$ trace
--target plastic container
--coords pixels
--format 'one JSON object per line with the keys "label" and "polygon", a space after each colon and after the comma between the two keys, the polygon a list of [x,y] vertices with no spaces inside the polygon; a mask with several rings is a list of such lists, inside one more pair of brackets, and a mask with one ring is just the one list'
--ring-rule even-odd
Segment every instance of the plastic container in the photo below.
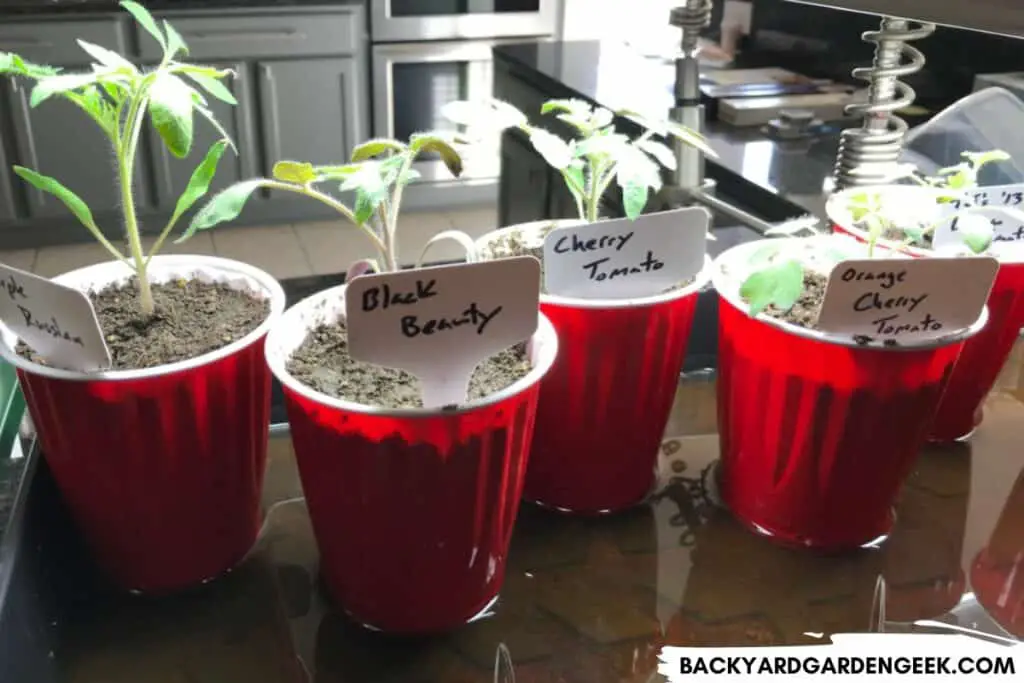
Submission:
{"label": "plastic container", "polygon": [[[939,443],[948,443],[967,439],[982,422],[984,401],[991,390],[1008,358],[1024,324],[1024,262],[1007,260],[1000,256],[1000,266],[988,300],[989,321],[986,327],[965,344],[935,417],[928,441]],[[845,202],[846,191],[831,196],[826,206],[834,231],[851,235],[862,241],[868,240],[866,233],[853,225],[847,213],[841,208]],[[886,189],[896,195],[895,201],[928,201],[930,190],[903,186],[895,186]],[[929,256],[935,252],[918,248],[905,248],[905,253],[920,257]],[[904,193],[909,195],[904,199],[899,196]]]}
{"label": "plastic container", "polygon": [[[658,454],[677,389],[699,293],[710,280],[710,258],[690,286],[664,294],[637,299],[606,300],[570,298],[541,294],[541,311],[549,317],[558,335],[561,353],[542,384],[536,427],[524,494],[526,499],[560,511],[584,514],[603,514],[624,509],[645,501],[655,485]],[[502,234],[515,230],[531,231],[551,221],[505,228],[485,235],[477,243],[478,249]],[[542,244],[540,237],[531,242]]]}
{"label": "plastic container", "polygon": [[977,600],[1001,626],[1018,638],[1024,638],[1024,471],[1018,477],[987,545],[978,554],[970,566],[970,581]]}
{"label": "plastic container", "polygon": [[314,294],[288,310],[267,337],[266,358],[273,373],[282,383],[299,471],[321,557],[321,572],[332,595],[356,621],[374,629],[401,634],[420,634],[447,631],[470,621],[495,600],[503,582],[510,539],[521,499],[540,382],[556,358],[558,343],[552,326],[544,316],[528,347],[534,370],[507,389],[454,410],[414,409],[382,409],[331,398],[299,382],[286,370],[286,361],[314,327],[344,318],[345,285]]}
{"label": "plastic container", "polygon": [[893,522],[893,503],[917,456],[963,341],[983,328],[988,316],[984,313],[972,327],[926,345],[893,349],[857,345],[852,339],[797,327],[762,315],[752,319],[738,295],[739,279],[731,276],[762,243],[752,242],[727,250],[716,260],[712,278],[720,296],[718,408],[721,456],[721,494],[725,503],[743,524],[782,543],[826,550],[854,549],[886,536]]}
{"label": "plastic container", "polygon": [[[13,352],[18,338],[3,326],[0,356],[17,367],[26,402],[47,462],[75,520],[101,569],[123,588],[146,593],[162,593],[202,583],[221,574],[239,563],[255,543],[261,522],[260,497],[265,466],[269,419],[270,375],[263,359],[263,339],[286,305],[282,288],[270,275],[247,265],[213,256],[172,256],[154,257],[148,272],[155,283],[182,277],[224,282],[270,300],[269,318],[247,336],[210,354],[152,369],[82,373],[41,366]],[[84,291],[127,280],[133,274],[123,263],[108,262],[68,272],[54,280]]]}

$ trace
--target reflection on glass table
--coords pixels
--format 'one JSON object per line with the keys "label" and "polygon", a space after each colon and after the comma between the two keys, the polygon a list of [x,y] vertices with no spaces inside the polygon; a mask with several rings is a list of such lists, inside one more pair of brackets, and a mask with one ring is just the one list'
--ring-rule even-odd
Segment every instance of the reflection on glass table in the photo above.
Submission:
{"label": "reflection on glass table", "polygon": [[714,463],[717,456],[715,386],[705,375],[682,380],[661,459],[661,488],[646,505],[612,516],[586,519],[562,516],[523,504],[511,548],[505,585],[497,604],[477,621],[447,636],[418,640],[389,638],[357,626],[327,598],[317,579],[317,553],[286,429],[273,429],[264,498],[265,526],[251,557],[230,574],[190,594],[145,600],[106,591],[95,582],[84,559],[69,559],[59,570],[67,579],[54,656],[68,679],[77,683],[136,683],[140,681],[294,682],[491,681],[497,646],[508,645],[518,681],[645,682],[655,677],[658,650],[664,645],[758,645],[818,642],[806,633],[928,630],[919,620],[956,624],[995,635],[1024,634],[1024,450],[1019,447],[1020,426],[1024,420],[1024,346],[1017,348],[987,406],[985,422],[969,444],[923,451],[900,501],[893,533],[882,545],[852,554],[825,556],[781,548],[741,527],[716,504]]}

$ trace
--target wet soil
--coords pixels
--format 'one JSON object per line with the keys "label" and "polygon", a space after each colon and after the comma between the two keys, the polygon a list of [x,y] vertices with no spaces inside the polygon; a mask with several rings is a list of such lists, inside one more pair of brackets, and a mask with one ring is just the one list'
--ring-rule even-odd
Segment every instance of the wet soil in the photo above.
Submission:
{"label": "wet soil", "polygon": [[[123,285],[111,286],[89,294],[111,355],[113,369],[122,370],[150,368],[191,359],[221,348],[247,335],[265,321],[270,311],[270,302],[222,284],[183,279],[151,287],[156,310],[151,317],[144,317],[140,310],[138,289],[135,279]],[[17,349],[19,354],[41,364],[48,364],[22,342]]]}
{"label": "wet soil", "polygon": [[[896,242],[902,242],[907,240],[907,236],[902,229],[889,227],[882,234],[883,239]],[[913,242],[911,246],[922,248],[931,248],[933,243],[933,234],[930,232],[922,236],[921,240]],[[866,231],[866,226],[861,225],[860,228]]]}
{"label": "wet soil", "polygon": [[764,310],[765,314],[785,322],[808,329],[816,329],[828,281],[828,276],[812,272],[805,272],[804,281],[804,291],[793,307],[785,312],[771,305]]}
{"label": "wet soil", "polygon": [[[531,239],[527,240],[522,230],[514,229],[492,240],[484,249],[480,255],[482,260],[493,260],[521,256],[533,256],[540,261],[541,271],[541,293],[547,293],[544,284],[544,266],[543,239],[557,226],[553,224],[531,232]],[[686,281],[665,289],[662,294],[686,287],[697,278],[691,277]]]}
{"label": "wet soil", "polygon": [[[304,384],[330,397],[381,408],[422,408],[418,378],[404,371],[362,362],[349,357],[347,346],[347,331],[343,323],[330,325],[323,325],[313,330],[287,362],[286,367],[290,374]],[[522,342],[480,363],[472,375],[469,390],[469,400],[476,400],[503,390],[528,374],[532,367],[527,355],[526,344]]]}

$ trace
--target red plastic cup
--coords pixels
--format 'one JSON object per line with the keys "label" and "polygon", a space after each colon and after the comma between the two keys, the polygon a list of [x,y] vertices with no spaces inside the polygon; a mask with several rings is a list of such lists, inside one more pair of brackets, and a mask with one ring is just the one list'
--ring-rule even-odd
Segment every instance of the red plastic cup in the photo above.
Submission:
{"label": "red plastic cup", "polygon": [[[984,329],[965,343],[934,419],[928,440],[937,443],[948,443],[967,439],[982,422],[984,401],[991,390],[1008,358],[1024,324],[1024,263],[1001,261],[998,273],[988,300],[989,322]],[[849,216],[842,208],[850,190],[831,196],[827,209],[834,231],[852,236],[862,241],[868,241],[866,232],[854,226]],[[888,192],[909,193],[909,197],[900,201],[934,201],[935,190],[910,186],[885,187]],[[924,257],[935,254],[930,250],[906,247],[902,251],[913,256]],[[895,243],[882,240],[882,246],[895,247]]]}
{"label": "red plastic cup", "polygon": [[980,605],[1004,628],[1018,638],[1024,638],[1024,471],[1017,479],[986,547],[981,550],[972,563],[970,570],[971,586]]}
{"label": "red plastic cup", "polygon": [[[658,454],[677,390],[698,296],[710,278],[710,267],[705,267],[691,286],[666,294],[638,299],[594,300],[541,295],[541,310],[550,320],[558,335],[561,352],[543,383],[523,498],[556,510],[581,514],[605,514],[628,508],[644,501],[655,487]],[[478,248],[503,234],[519,230],[528,237],[540,227],[552,225],[552,221],[540,221],[494,231],[477,240]],[[535,234],[532,238],[537,247],[543,244],[543,237]],[[555,225],[578,224],[582,221],[554,221]]]}
{"label": "red plastic cup", "polygon": [[757,241],[732,248],[717,258],[712,276],[720,296],[718,402],[721,460],[721,493],[725,503],[742,523],[783,543],[828,550],[857,548],[886,535],[893,523],[893,503],[916,458],[964,340],[985,327],[986,313],[970,328],[920,347],[889,348],[858,345],[850,339],[805,329],[763,316],[752,319],[738,295],[739,281],[726,277],[763,245]]}
{"label": "red plastic cup", "polygon": [[345,285],[314,294],[288,310],[268,335],[265,358],[283,387],[297,463],[321,557],[321,572],[332,595],[356,621],[371,628],[404,635],[448,631],[473,619],[496,599],[503,582],[511,534],[521,500],[540,382],[556,358],[558,343],[552,326],[544,316],[529,345],[533,371],[503,391],[451,411],[424,409],[386,410],[331,398],[302,384],[287,372],[286,362],[312,328],[344,318]]}
{"label": "red plastic cup", "polygon": [[[3,326],[0,355],[15,366],[47,464],[100,568],[123,589],[147,593],[162,593],[193,586],[219,576],[239,563],[255,543],[261,523],[260,499],[266,460],[271,379],[263,358],[263,340],[274,321],[285,309],[285,296],[279,284],[266,273],[244,264],[210,256],[172,256],[154,257],[148,273],[157,282],[198,275],[242,287],[271,301],[271,314],[256,330],[226,347],[194,359],[145,370],[82,373],[41,366],[13,352],[18,338]],[[124,264],[109,262],[73,271],[54,279],[84,291],[127,280],[132,274]]]}

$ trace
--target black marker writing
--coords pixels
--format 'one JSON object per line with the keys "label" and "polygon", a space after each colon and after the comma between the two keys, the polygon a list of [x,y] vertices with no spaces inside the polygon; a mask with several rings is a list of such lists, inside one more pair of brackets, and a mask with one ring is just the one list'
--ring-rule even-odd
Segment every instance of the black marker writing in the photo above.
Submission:
{"label": "black marker writing", "polygon": [[848,268],[842,274],[841,279],[846,282],[857,281],[880,281],[880,286],[884,289],[891,289],[898,282],[904,282],[907,271],[879,272],[862,272],[852,268]]}
{"label": "black marker writing", "polygon": [[400,321],[402,334],[410,339],[422,335],[432,335],[438,332],[452,330],[467,324],[475,327],[478,335],[482,334],[490,321],[494,319],[502,310],[503,306],[499,306],[487,313],[481,311],[475,301],[456,318],[434,318],[421,322],[418,316],[414,315],[403,316]]}
{"label": "black marker writing", "polygon": [[10,275],[2,283],[3,288],[11,300],[20,298],[25,300],[28,296],[24,293],[23,286]]}
{"label": "black marker writing", "polygon": [[903,296],[884,298],[877,292],[869,292],[862,295],[855,300],[853,307],[854,311],[862,312],[874,309],[880,310],[905,309],[909,312],[913,312],[923,301],[927,299],[928,294],[923,294],[917,297]]}
{"label": "black marker writing", "polygon": [[916,322],[895,324],[891,321],[895,320],[900,316],[896,315],[892,315],[872,321],[876,328],[879,334],[892,336],[908,332],[911,333],[930,332],[937,331],[942,329],[942,324],[931,316],[931,314],[925,314],[924,318]]}
{"label": "black marker writing", "polygon": [[601,267],[611,259],[607,257],[582,265],[582,268],[587,271],[588,279],[596,281],[602,281],[614,279],[636,274],[647,273],[657,271],[664,267],[664,263],[653,256],[653,252],[648,250],[645,259],[635,266],[624,266],[614,267],[609,269]]}
{"label": "black marker writing", "polygon": [[36,319],[32,311],[23,306],[18,303],[18,307],[24,318],[25,325],[45,332],[56,338],[62,339],[79,345],[84,347],[84,343],[80,336],[74,336],[61,329],[60,323],[52,315],[49,321],[45,321]]}
{"label": "black marker writing", "polygon": [[562,254],[573,252],[586,252],[612,248],[619,252],[632,237],[635,232],[631,232],[623,235],[609,235],[598,238],[582,238],[576,234],[559,238],[554,247],[555,253]]}
{"label": "black marker writing", "polygon": [[438,292],[434,291],[437,281],[432,279],[426,282],[417,280],[415,291],[409,292],[393,291],[390,285],[386,284],[378,287],[371,287],[363,292],[362,301],[362,311],[367,312],[377,309],[385,310],[395,305],[411,305],[423,300],[436,296]]}
{"label": "black marker writing", "polygon": [[1010,234],[996,234],[994,237],[994,241],[1001,242],[1012,242],[1024,240],[1024,226],[1020,226]]}

